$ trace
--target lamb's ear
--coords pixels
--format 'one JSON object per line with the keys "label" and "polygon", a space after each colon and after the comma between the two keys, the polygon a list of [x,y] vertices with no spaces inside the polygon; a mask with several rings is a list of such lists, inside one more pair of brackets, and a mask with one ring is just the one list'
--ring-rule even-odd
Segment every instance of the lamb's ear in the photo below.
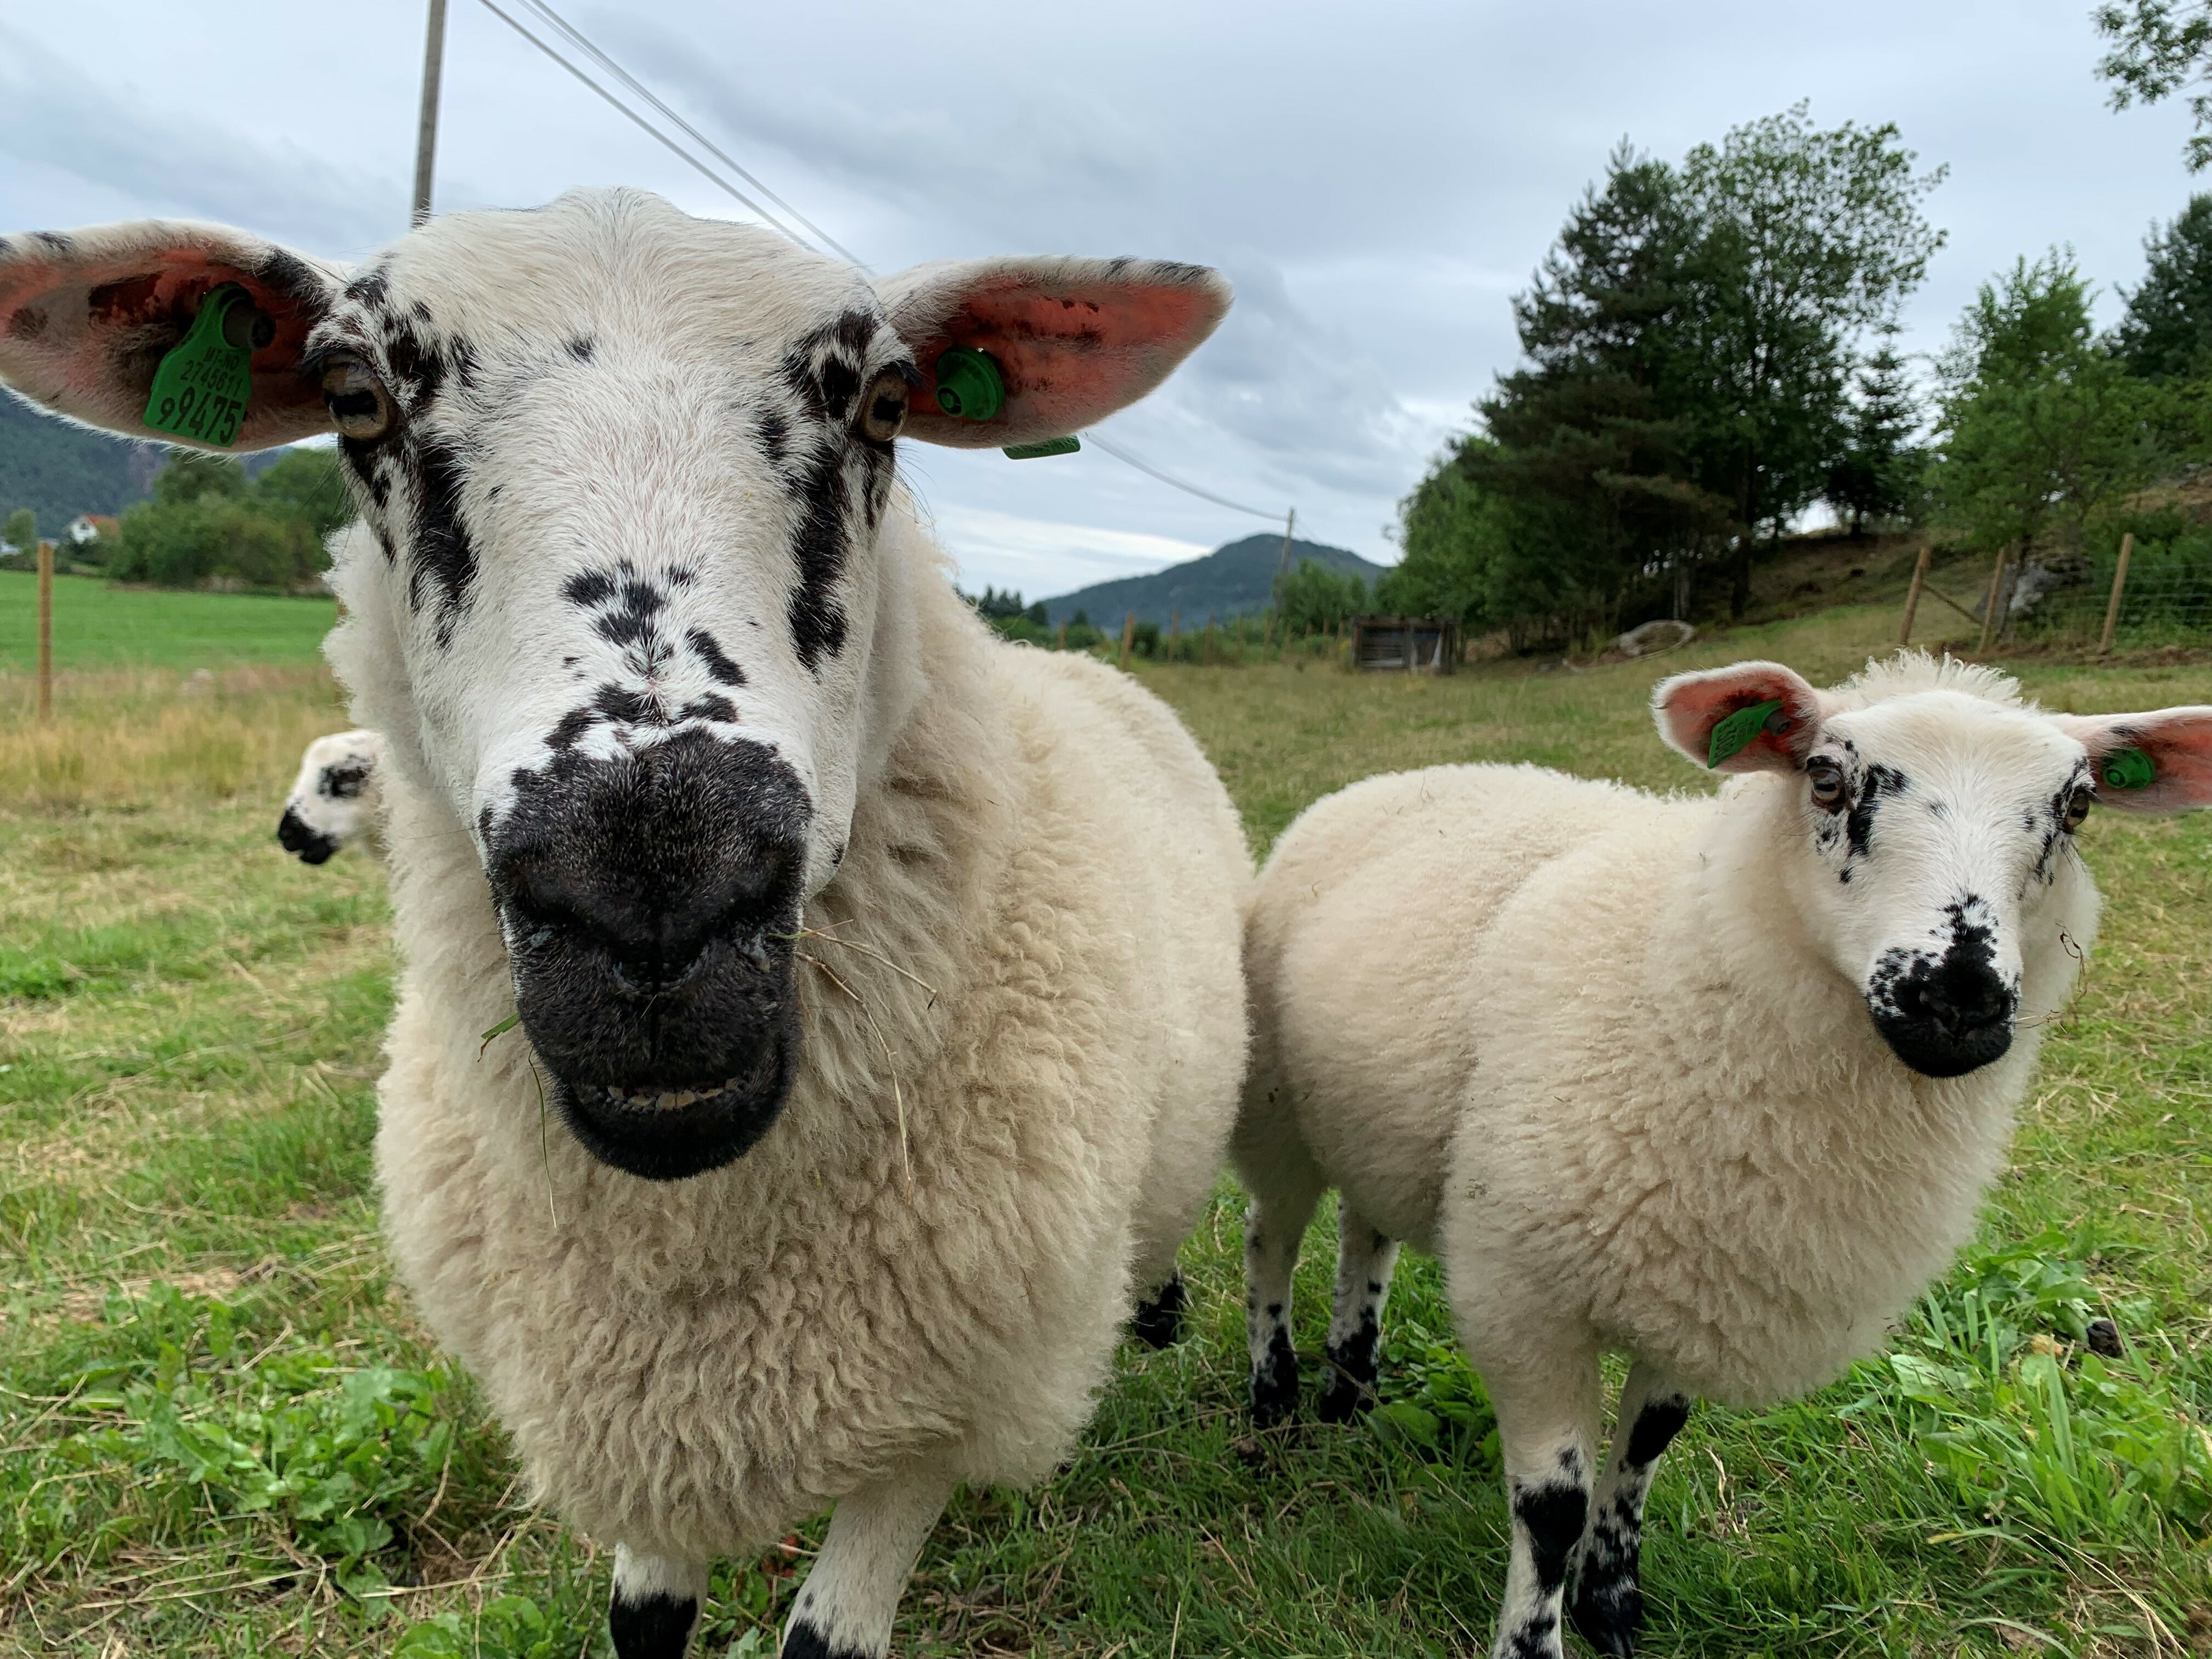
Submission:
{"label": "lamb's ear", "polygon": [[1753,660],[1720,669],[1677,675],[1660,683],[1653,690],[1653,719],[1664,742],[1701,767],[1729,772],[1797,770],[1817,739],[1822,720],[1816,691],[1800,676],[1782,664]]}
{"label": "lamb's ear", "polygon": [[[904,434],[937,444],[969,447],[1001,447],[1068,435],[1143,397],[1164,380],[1218,325],[1232,301],[1228,281],[1209,268],[1162,261],[1054,257],[939,263],[914,267],[878,284],[890,320],[915,355],[923,378],[912,398]],[[980,419],[954,415],[939,404],[939,364],[957,346],[981,350],[994,359],[1003,386],[1003,404]]]}
{"label": "lamb's ear", "polygon": [[2147,813],[2168,813],[2212,806],[2212,706],[2183,706],[2154,711],[2096,716],[2053,715],[2062,730],[2084,744],[2097,777],[2097,795],[2100,805]]}
{"label": "lamb's ear", "polygon": [[190,437],[149,428],[143,420],[155,369],[185,337],[209,291],[224,283],[239,283],[273,324],[273,335],[251,356],[252,388],[240,428],[229,450],[266,448],[333,429],[319,386],[301,374],[302,343],[340,289],[337,270],[235,229],[191,222],[142,221],[64,233],[31,233],[0,237],[0,380],[34,403],[86,423],[134,437],[191,444]]}

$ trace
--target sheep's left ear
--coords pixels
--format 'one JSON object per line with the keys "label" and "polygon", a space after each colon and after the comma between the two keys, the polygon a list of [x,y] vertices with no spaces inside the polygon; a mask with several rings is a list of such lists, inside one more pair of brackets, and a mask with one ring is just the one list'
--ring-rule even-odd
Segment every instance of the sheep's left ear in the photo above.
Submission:
{"label": "sheep's left ear", "polygon": [[1800,676],[1782,664],[1750,660],[1725,668],[1677,675],[1658,684],[1652,695],[1652,716],[1664,742],[1701,767],[1728,772],[1797,770],[1818,738],[1821,720],[1817,692]]}
{"label": "sheep's left ear", "polygon": [[2185,706],[2154,711],[2096,716],[2053,715],[2062,730],[2084,744],[2097,777],[2097,798],[2100,805],[2147,813],[2168,813],[2212,806],[2212,706]]}
{"label": "sheep's left ear", "polygon": [[[968,447],[1000,447],[1069,435],[1148,394],[1214,331],[1232,302],[1227,279],[1209,268],[1162,261],[1054,257],[939,263],[915,267],[881,281],[878,288],[890,322],[915,356],[923,380],[912,398],[904,434],[937,444]],[[938,365],[957,346],[981,350],[994,361],[1003,387],[1003,405],[981,420],[949,414],[939,403]]]}
{"label": "sheep's left ear", "polygon": [[266,343],[251,352],[251,392],[234,442],[194,447],[245,451],[276,446],[333,429],[319,387],[301,373],[302,346],[339,289],[337,270],[242,232],[206,224],[143,220],[66,233],[30,233],[0,237],[0,380],[37,404],[109,431],[172,443],[194,444],[189,436],[149,428],[143,420],[156,368],[185,337],[209,292],[225,283],[239,283],[273,326]]}

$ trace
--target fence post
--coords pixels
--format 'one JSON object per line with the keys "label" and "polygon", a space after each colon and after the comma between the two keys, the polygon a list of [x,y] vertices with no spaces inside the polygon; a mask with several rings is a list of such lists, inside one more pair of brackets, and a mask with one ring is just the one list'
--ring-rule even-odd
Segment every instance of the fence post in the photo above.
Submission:
{"label": "fence post", "polygon": [[2134,540],[2133,532],[2124,533],[2100,641],[2100,654],[2108,654],[2112,649]]}
{"label": "fence post", "polygon": [[1067,647],[1067,639],[1068,623],[1065,620],[1059,624],[1056,631],[1054,649],[1065,652]]}
{"label": "fence post", "polygon": [[2005,544],[2000,550],[1985,601],[1982,630],[1977,647],[1977,656],[1985,654],[1989,648],[1996,620],[1996,607],[2003,575],[2011,553],[2010,544]]}
{"label": "fence post", "polygon": [[1915,568],[1905,608],[1899,638],[1900,649],[1908,646],[1917,612],[1917,609],[1929,570],[1932,555],[1932,543],[1921,549]]}
{"label": "fence post", "polygon": [[1125,612],[1125,622],[1121,639],[1118,665],[1125,672],[1128,668],[1133,643],[1133,612]]}
{"label": "fence post", "polygon": [[37,543],[37,654],[39,720],[43,723],[51,722],[52,702],[52,617],[53,544],[40,539]]}

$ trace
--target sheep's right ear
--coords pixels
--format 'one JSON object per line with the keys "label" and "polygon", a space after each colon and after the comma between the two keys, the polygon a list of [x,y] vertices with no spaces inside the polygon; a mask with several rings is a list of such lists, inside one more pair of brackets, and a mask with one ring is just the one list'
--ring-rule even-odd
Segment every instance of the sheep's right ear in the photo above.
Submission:
{"label": "sheep's right ear", "polygon": [[319,386],[301,369],[304,341],[341,289],[337,270],[236,230],[191,222],[143,221],[63,233],[39,232],[0,237],[0,380],[34,403],[83,422],[132,437],[190,444],[192,440],[148,427],[143,419],[155,374],[163,358],[184,339],[210,290],[226,283],[239,283],[273,324],[273,335],[251,356],[252,392],[232,451],[270,447],[334,429]]}
{"label": "sheep's right ear", "polygon": [[1782,664],[1751,660],[1724,668],[1674,676],[1656,686],[1651,704],[1654,720],[1664,742],[1702,768],[1735,773],[1760,770],[1796,771],[1816,742],[1821,720],[1817,693],[1802,678]]}

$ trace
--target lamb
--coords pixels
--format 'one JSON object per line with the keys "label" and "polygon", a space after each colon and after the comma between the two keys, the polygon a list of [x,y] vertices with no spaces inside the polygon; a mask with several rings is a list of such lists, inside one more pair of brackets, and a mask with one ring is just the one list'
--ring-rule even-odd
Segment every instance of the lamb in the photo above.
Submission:
{"label": "lamb", "polygon": [[1010,258],[924,266],[877,282],[746,226],[691,219],[648,194],[574,192],[541,210],[439,217],[350,271],[216,227],[149,222],[0,243],[0,377],[64,415],[140,435],[154,368],[225,284],[244,290],[252,397],[219,416],[250,447],[334,429],[361,515],[332,573],[349,613],[327,647],[362,724],[376,732],[401,979],[375,1149],[390,1248],[426,1320],[475,1372],[543,1498],[616,1552],[610,1626],[622,1659],[670,1659],[687,1646],[712,1559],[756,1551],[832,1504],[836,1513],[782,1638],[787,1659],[885,1655],[903,1582],[956,1483],[1031,1481],[1068,1453],[1133,1305],[1151,1340],[1171,1337],[1182,1297],[1175,1251],[1207,1198],[1236,1109],[1246,1044],[1238,915],[1251,870],[1237,814],[1192,739],[1163,704],[1106,666],[1001,644],[970,612],[896,470],[896,439],[990,448],[1060,437],[1146,394],[1212,331],[1230,299],[1212,270],[1139,259]]}
{"label": "lamb", "polygon": [[[1528,767],[1452,766],[1370,779],[1317,803],[1287,830],[1255,886],[1246,934],[1255,1054],[1231,1157],[1248,1188],[1252,1409],[1265,1422],[1294,1409],[1298,1377],[1289,1333],[1291,1269],[1318,1194],[1339,1188],[1341,1239],[1321,1415],[1340,1421],[1373,1398],[1382,1310],[1400,1241],[1442,1258],[1458,1329],[1496,1408],[1509,1492],[1513,1544],[1494,1656],[1559,1656],[1563,1594],[1571,1570],[1575,1625],[1599,1652],[1635,1651],[1641,1511],[1656,1462],[1698,1397],[1749,1405],[1814,1388],[1864,1353],[1968,1237],[2034,1066],[2043,1027],[2064,1004],[2095,930],[2100,899],[2073,836],[2092,805],[2163,812],[2212,805],[2212,707],[2089,718],[2039,712],[1993,670],[1905,653],[1824,693],[1782,665],[1757,661],[1666,679],[1652,699],[1661,738],[1692,761],[1735,775],[1716,798],[1669,799]],[[1595,1483],[1601,1351],[1632,1358],[1603,1477]]]}
{"label": "lamb", "polygon": [[276,836],[281,847],[310,866],[320,866],[345,847],[355,844],[373,830],[379,811],[376,775],[384,748],[381,738],[374,731],[358,729],[319,738],[309,744],[279,822]]}

